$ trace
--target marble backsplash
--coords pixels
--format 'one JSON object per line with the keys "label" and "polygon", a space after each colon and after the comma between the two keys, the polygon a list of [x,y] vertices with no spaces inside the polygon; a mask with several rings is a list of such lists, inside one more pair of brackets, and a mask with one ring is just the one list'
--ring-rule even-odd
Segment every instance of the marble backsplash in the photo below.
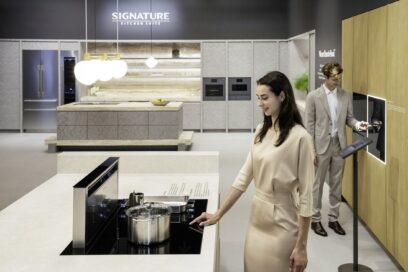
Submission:
{"label": "marble backsplash", "polygon": [[[128,65],[128,71],[125,77],[118,79],[114,79],[106,82],[98,81],[84,90],[80,99],[82,101],[147,101],[153,98],[163,98],[172,101],[201,101],[201,52],[199,43],[159,43],[157,42],[152,44],[148,43],[119,43],[119,50],[122,59],[126,61]],[[97,43],[93,49],[94,53],[111,53],[116,51],[116,43]],[[157,66],[153,68],[148,68],[144,62],[150,54],[154,56],[158,62]]]}

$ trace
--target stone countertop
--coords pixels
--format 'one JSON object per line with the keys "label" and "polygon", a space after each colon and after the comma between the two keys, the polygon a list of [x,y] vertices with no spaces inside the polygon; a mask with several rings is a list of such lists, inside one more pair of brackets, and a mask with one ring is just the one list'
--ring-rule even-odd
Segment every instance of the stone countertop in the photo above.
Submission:
{"label": "stone countertop", "polygon": [[[126,255],[60,256],[61,251],[72,241],[73,192],[71,187],[87,174],[57,174],[29,193],[0,212],[0,271],[9,271],[18,272],[22,271],[63,272],[73,271],[86,272],[90,269],[94,271],[133,271],[148,271],[175,272],[192,271],[203,272],[214,271],[216,260],[216,255],[218,231],[217,226],[206,227],[204,233],[201,254],[197,255]],[[119,174],[119,197],[124,198],[134,190],[141,191],[148,195],[164,194],[174,183],[178,186],[187,185],[186,190],[191,191],[197,183],[207,183],[209,191],[207,212],[214,212],[218,205],[218,190],[219,176],[214,174]]]}
{"label": "stone countertop", "polygon": [[76,102],[68,104],[62,105],[57,107],[57,111],[177,111],[181,109],[184,103],[180,102],[170,102],[165,106],[156,106],[149,102]]}
{"label": "stone countertop", "polygon": [[103,93],[99,93],[95,96],[84,96],[79,99],[82,101],[149,101],[154,98],[162,98],[169,101],[182,102],[201,102],[201,95],[191,94],[166,93],[152,92],[147,93],[143,93],[121,94]]}

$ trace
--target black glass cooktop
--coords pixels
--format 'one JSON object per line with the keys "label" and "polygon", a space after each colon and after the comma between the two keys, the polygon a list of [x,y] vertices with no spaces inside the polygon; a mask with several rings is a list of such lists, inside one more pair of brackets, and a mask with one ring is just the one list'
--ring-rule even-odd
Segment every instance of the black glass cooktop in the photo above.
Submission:
{"label": "black glass cooktop", "polygon": [[206,211],[207,204],[207,200],[195,199],[189,199],[189,207],[185,213],[171,215],[170,232],[170,238],[162,243],[148,246],[138,245],[129,242],[127,238],[127,218],[125,214],[126,206],[126,200],[120,200],[121,204],[119,208],[92,242],[84,249],[77,249],[72,247],[72,242],[65,248],[61,255],[107,255],[116,254],[120,255],[133,254],[200,254],[203,234],[203,229],[196,224],[192,226],[188,225],[191,220]]}

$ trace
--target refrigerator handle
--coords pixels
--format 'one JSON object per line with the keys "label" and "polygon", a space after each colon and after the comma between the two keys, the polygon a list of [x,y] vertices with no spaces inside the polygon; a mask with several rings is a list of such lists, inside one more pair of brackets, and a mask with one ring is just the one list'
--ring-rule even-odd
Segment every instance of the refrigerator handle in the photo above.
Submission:
{"label": "refrigerator handle", "polygon": [[41,65],[41,97],[44,97],[44,65]]}
{"label": "refrigerator handle", "polygon": [[38,75],[38,89],[37,94],[38,98],[41,98],[41,84],[42,86],[41,79],[42,81],[41,74],[41,65],[37,65]]}

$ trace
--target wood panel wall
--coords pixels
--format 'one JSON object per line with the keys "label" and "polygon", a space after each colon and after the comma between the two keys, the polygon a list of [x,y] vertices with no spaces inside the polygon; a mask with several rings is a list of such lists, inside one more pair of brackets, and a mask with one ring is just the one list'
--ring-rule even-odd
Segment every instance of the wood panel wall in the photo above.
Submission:
{"label": "wood panel wall", "polygon": [[[368,53],[367,66],[367,94],[384,98],[386,98],[386,71],[387,25],[387,6],[368,12],[368,26],[367,49]],[[366,166],[366,176],[364,180],[366,191],[362,193],[361,199],[365,199],[362,212],[362,217],[370,227],[372,231],[383,244],[386,244],[386,226],[385,222],[386,214],[386,166],[375,158],[367,153],[363,152],[367,157]],[[375,212],[371,211],[374,207]],[[370,120],[370,116],[367,118]]]}
{"label": "wood panel wall", "polygon": [[367,56],[368,54],[366,45],[368,41],[368,15],[369,14],[365,13],[358,16],[355,16],[353,20],[353,70],[352,83],[353,91],[364,94],[368,93],[367,92]]}
{"label": "wood panel wall", "polygon": [[[408,207],[408,85],[405,80],[408,70],[408,0],[401,0],[391,4],[354,17],[343,21],[342,26],[342,58],[344,70],[343,85],[345,89],[386,99],[386,137],[387,143],[386,164],[382,163],[364,151],[359,153],[359,215],[383,245],[394,257],[404,269],[408,270]],[[352,167],[351,162],[347,162],[343,183],[343,195],[351,205]],[[351,141],[351,130],[348,130],[349,141]],[[351,75],[346,72],[351,69]]]}
{"label": "wood panel wall", "polygon": [[387,29],[387,95],[388,103],[387,118],[388,122],[387,133],[388,137],[387,144],[388,155],[387,156],[388,161],[386,174],[387,180],[387,247],[406,270],[408,270],[408,234],[407,230],[408,224],[408,157],[408,145],[407,141],[408,135],[407,121],[408,99],[408,87],[405,79],[408,65],[408,55],[407,51],[408,45],[408,0],[402,0],[388,6]]}
{"label": "wood panel wall", "polygon": [[[342,21],[342,65],[344,69],[342,79],[342,87],[346,90],[353,90],[353,78],[352,80],[353,72],[353,33],[353,17]],[[345,169],[343,177],[342,190],[343,196],[346,198],[350,205],[352,205],[352,192],[353,188],[352,183],[353,176],[352,167],[352,158],[350,157],[346,159]],[[352,139],[352,130],[347,127],[347,139]]]}

